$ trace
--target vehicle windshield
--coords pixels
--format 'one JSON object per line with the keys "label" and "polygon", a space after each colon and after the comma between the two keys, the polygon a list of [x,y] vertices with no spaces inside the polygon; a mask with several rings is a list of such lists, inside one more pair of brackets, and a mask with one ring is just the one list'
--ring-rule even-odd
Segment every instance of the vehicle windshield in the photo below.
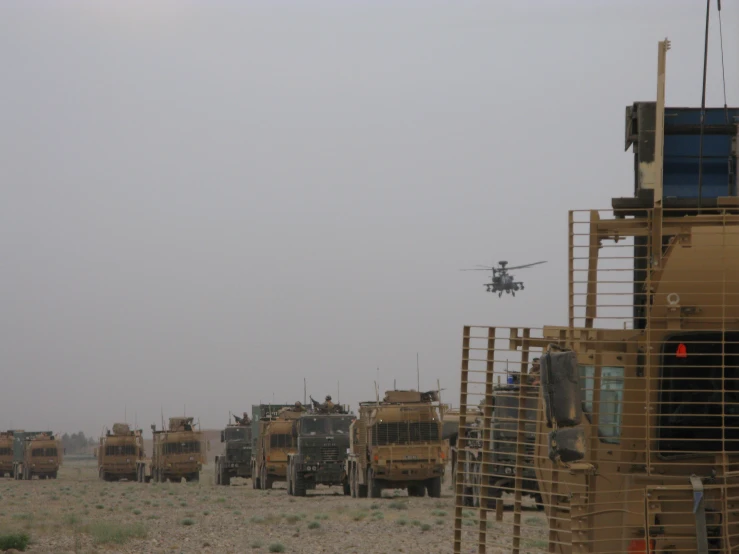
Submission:
{"label": "vehicle windshield", "polygon": [[200,453],[200,442],[172,442],[162,444],[163,454],[175,454]]}
{"label": "vehicle windshield", "polygon": [[326,418],[318,417],[303,417],[301,420],[301,434],[306,435],[320,435],[327,434],[327,423]]}
{"label": "vehicle windshield", "polygon": [[348,435],[349,431],[353,418],[349,417],[344,418],[332,418],[332,430],[334,434]]}
{"label": "vehicle windshield", "polygon": [[249,440],[249,428],[227,428],[225,431],[225,436],[226,440],[230,441],[235,440]]}

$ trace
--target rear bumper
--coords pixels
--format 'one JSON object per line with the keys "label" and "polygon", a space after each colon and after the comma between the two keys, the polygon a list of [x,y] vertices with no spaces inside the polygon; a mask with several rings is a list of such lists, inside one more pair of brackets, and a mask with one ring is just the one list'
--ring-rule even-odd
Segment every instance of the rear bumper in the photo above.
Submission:
{"label": "rear bumper", "polygon": [[391,463],[384,465],[377,465],[373,467],[374,474],[378,478],[391,481],[421,480],[443,476],[445,469],[443,465],[437,464],[422,464]]}

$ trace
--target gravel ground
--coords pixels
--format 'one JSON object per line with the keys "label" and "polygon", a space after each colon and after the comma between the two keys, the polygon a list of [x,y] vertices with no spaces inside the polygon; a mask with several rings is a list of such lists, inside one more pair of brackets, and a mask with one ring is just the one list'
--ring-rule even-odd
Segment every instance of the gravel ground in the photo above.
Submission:
{"label": "gravel ground", "polygon": [[[230,487],[217,487],[213,484],[212,463],[205,468],[200,483],[174,484],[105,483],[98,480],[95,462],[66,462],[57,480],[16,481],[0,478],[0,533],[23,532],[30,534],[31,543],[25,551],[36,553],[84,552],[165,553],[264,553],[269,552],[367,554],[396,552],[425,554],[453,552],[454,497],[447,477],[442,499],[408,498],[404,492],[386,491],[383,499],[352,499],[341,495],[339,489],[320,488],[304,498],[289,497],[283,487],[268,491],[252,490],[250,481],[235,479]],[[533,511],[527,514],[523,552],[545,552],[546,524],[543,514]],[[489,542],[508,545],[512,513],[507,513],[502,524],[489,523]],[[470,517],[463,528],[463,552],[477,552],[477,523],[472,512],[465,512]],[[508,552],[491,544],[487,552]]]}

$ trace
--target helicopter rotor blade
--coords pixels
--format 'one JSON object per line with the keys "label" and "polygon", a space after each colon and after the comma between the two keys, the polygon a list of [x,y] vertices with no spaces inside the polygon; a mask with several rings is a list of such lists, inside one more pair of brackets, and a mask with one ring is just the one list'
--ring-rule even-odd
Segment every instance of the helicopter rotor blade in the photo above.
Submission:
{"label": "helicopter rotor blade", "polygon": [[460,271],[490,271],[494,269],[492,268],[473,268],[469,269],[460,269]]}
{"label": "helicopter rotor blade", "polygon": [[541,264],[546,263],[546,261],[541,261],[533,263],[519,266],[509,267],[505,268],[508,270],[514,270],[526,268]]}

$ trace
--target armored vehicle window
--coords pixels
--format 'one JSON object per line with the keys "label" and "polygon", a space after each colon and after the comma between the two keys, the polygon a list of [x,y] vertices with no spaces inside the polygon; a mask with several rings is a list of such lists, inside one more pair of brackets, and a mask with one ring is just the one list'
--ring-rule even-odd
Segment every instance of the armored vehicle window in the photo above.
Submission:
{"label": "armored vehicle window", "polygon": [[164,443],[162,446],[163,454],[179,454],[200,453],[200,442],[194,441],[188,442],[174,442]]}
{"label": "armored vehicle window", "polygon": [[122,445],[112,446],[108,445],[105,449],[105,456],[134,456],[136,453],[136,449],[135,445]]}
{"label": "armored vehicle window", "polygon": [[333,433],[340,434],[349,435],[350,426],[352,422],[352,418],[333,418],[331,421],[331,426]]}
{"label": "armored vehicle window", "polygon": [[[602,442],[617,444],[620,442],[624,377],[624,368],[620,367],[601,367],[600,403],[599,407],[598,428],[599,437]],[[591,407],[592,405],[592,395],[591,397]]]}
{"label": "armored vehicle window", "polygon": [[593,410],[593,399],[594,377],[594,366],[584,365],[580,365],[579,368],[580,374],[581,394],[581,398],[583,402],[583,408],[587,413],[592,414]]}
{"label": "armored vehicle window", "polygon": [[301,434],[308,435],[327,434],[327,425],[326,418],[304,417],[301,420]]}
{"label": "armored vehicle window", "polygon": [[697,332],[676,334],[663,344],[659,404],[658,450],[663,457],[721,451],[739,452],[739,332]]}
{"label": "armored vehicle window", "polygon": [[57,455],[57,448],[37,448],[32,450],[32,457],[53,457]]}
{"label": "armored vehicle window", "polygon": [[5,448],[0,448],[0,456],[7,456],[12,455],[12,451],[11,448],[9,448],[3,447]]}
{"label": "armored vehicle window", "polygon": [[225,436],[226,440],[230,441],[235,440],[249,440],[249,428],[227,428],[225,431]]}
{"label": "armored vehicle window", "polygon": [[380,423],[376,424],[371,428],[372,434],[372,444],[376,446],[396,444],[406,444],[418,442],[422,442],[435,441],[439,440],[439,425],[435,422],[394,422],[392,423]]}
{"label": "armored vehicle window", "polygon": [[270,446],[273,448],[288,448],[293,446],[293,438],[291,434],[271,434],[270,437]]}

